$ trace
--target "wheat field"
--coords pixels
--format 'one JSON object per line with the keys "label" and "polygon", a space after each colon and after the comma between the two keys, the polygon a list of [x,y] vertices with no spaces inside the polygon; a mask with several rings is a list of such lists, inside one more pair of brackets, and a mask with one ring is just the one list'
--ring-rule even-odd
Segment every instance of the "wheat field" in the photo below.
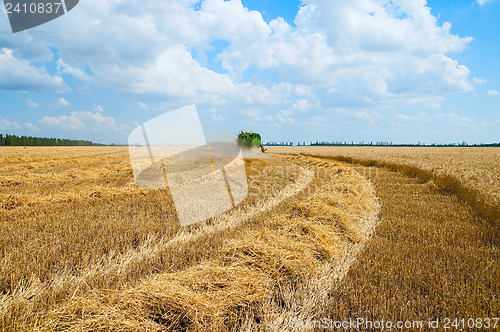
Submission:
{"label": "wheat field", "polygon": [[326,304],[325,298],[334,284],[344,276],[355,255],[364,245],[374,228],[379,208],[372,184],[356,171],[339,163],[307,157],[271,157],[246,160],[249,189],[248,197],[233,210],[203,223],[183,228],[178,225],[170,193],[166,190],[145,190],[135,186],[126,148],[9,148],[2,150],[0,208],[2,223],[0,242],[2,253],[0,271],[2,295],[0,312],[3,330],[104,330],[152,331],[165,329],[222,330],[246,326],[248,330],[270,325],[276,329],[285,328],[289,316],[309,317]]}
{"label": "wheat field", "polygon": [[275,151],[290,153],[302,153],[326,156],[344,156],[366,161],[371,160],[402,165],[406,165],[433,172],[437,175],[451,175],[455,177],[462,183],[481,192],[483,198],[496,205],[500,205],[500,149],[484,147],[384,147],[291,147],[269,148],[270,152]]}
{"label": "wheat field", "polygon": [[[465,201],[457,199],[465,193],[441,181],[442,172],[453,174],[462,189],[472,187],[492,207],[500,189],[488,181],[499,178],[497,150],[480,149],[461,152],[429,150],[394,149],[376,150],[326,148],[269,148],[271,153],[248,156],[244,161],[249,191],[247,197],[233,209],[204,222],[185,227],[180,226],[169,190],[141,189],[135,184],[127,148],[117,147],[12,148],[3,146],[0,151],[0,320],[3,331],[156,331],[175,330],[198,331],[290,331],[290,319],[303,321],[325,317],[345,318],[361,315],[377,318],[416,318],[426,306],[435,306],[434,316],[458,311],[476,315],[478,298],[487,300],[480,314],[496,315],[499,309],[498,224],[484,218]],[[465,260],[461,266],[450,264],[445,270],[426,265],[415,266],[422,252],[453,261],[460,254]],[[440,296],[417,297],[407,311],[400,309],[424,281],[428,293]],[[465,293],[443,306],[434,302],[456,290],[455,285],[465,286]],[[379,275],[396,267],[408,275],[415,275],[412,282],[403,282],[393,274]],[[450,238],[460,238],[471,246],[465,257],[462,248],[450,247]],[[482,271],[475,279],[459,281],[457,270],[473,274]],[[423,226],[411,217],[425,207],[426,222]],[[396,162],[416,167],[411,169],[396,168]],[[397,230],[406,232],[404,237],[393,236]],[[373,278],[384,278],[388,282],[381,284]],[[385,297],[398,288],[398,295]],[[390,303],[380,311],[380,302]],[[426,205],[421,205],[422,197],[428,197]]]}
{"label": "wheat field", "polygon": [[[342,284],[333,290],[329,303],[329,309],[322,316],[335,320],[363,318],[367,321],[416,322],[439,321],[442,329],[444,321],[482,321],[486,319],[498,319],[500,311],[500,207],[489,194],[497,195],[500,188],[496,183],[487,180],[499,178],[498,162],[499,148],[464,149],[460,148],[420,148],[413,150],[409,148],[333,147],[282,147],[269,149],[276,153],[305,155],[345,162],[364,174],[374,185],[382,207],[381,217],[373,236],[350,269]],[[475,182],[475,171],[479,174],[489,173],[479,185]],[[432,328],[419,326],[412,329],[427,330]],[[363,324],[359,330],[373,330]],[[488,328],[497,329],[498,325]]]}

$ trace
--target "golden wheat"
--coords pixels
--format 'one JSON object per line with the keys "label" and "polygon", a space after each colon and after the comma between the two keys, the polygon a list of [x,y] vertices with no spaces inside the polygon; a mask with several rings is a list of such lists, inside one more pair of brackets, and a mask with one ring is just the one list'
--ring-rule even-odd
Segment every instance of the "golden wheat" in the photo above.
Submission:
{"label": "golden wheat", "polygon": [[346,147],[269,147],[270,152],[277,151],[284,153],[304,153],[316,155],[352,157],[367,160],[373,160],[413,166],[423,170],[434,172],[439,175],[448,174],[458,178],[460,182],[481,192],[485,199],[500,205],[500,149],[496,148],[462,147]]}
{"label": "golden wheat", "polygon": [[236,208],[206,222],[186,228],[178,227],[170,192],[140,189],[134,185],[126,148],[10,148],[2,150],[1,207],[0,245],[3,253],[0,268],[0,283],[3,293],[1,301],[1,321],[3,330],[150,330],[172,328],[227,330],[237,326],[285,328],[288,317],[312,317],[318,308],[326,306],[327,295],[337,280],[344,276],[356,253],[361,249],[373,230],[378,209],[372,186],[358,173],[337,163],[308,157],[269,158],[246,161],[250,192],[248,197]]}
{"label": "golden wheat", "polygon": [[[339,286],[333,290],[329,302],[329,309],[317,316],[340,321],[359,318],[368,321],[414,322],[418,321],[439,320],[442,328],[443,320],[492,319],[500,315],[500,301],[498,297],[500,286],[500,220],[499,216],[500,208],[472,187],[470,182],[462,182],[455,177],[465,170],[448,171],[455,175],[423,169],[410,164],[395,162],[393,155],[400,153],[397,147],[378,151],[381,155],[373,156],[368,148],[349,148],[312,148],[276,148],[272,150],[283,153],[300,152],[309,155],[322,155],[325,160],[342,160],[347,162],[373,181],[382,206],[382,217],[375,234]],[[434,157],[432,164],[435,169],[447,169],[451,165],[462,162],[453,159],[465,159],[476,154],[482,154],[483,165],[475,165],[484,170],[496,157],[499,150],[493,149],[466,150],[466,154],[448,154],[446,148],[440,157]],[[368,325],[360,325],[357,330],[372,330]],[[473,172],[474,164],[470,162],[468,171]],[[419,329],[428,330],[430,326],[422,325]],[[491,167],[489,172],[495,173],[497,168]],[[490,187],[496,193],[499,187]],[[436,148],[427,151],[437,153]]]}
{"label": "golden wheat", "polygon": [[[3,331],[157,331],[170,330],[219,331],[290,330],[289,320],[306,321],[326,315],[335,319],[366,317],[373,319],[414,319],[460,315],[494,315],[499,313],[498,292],[499,282],[498,225],[494,219],[498,214],[499,153],[496,149],[438,148],[342,148],[322,147],[269,148],[280,155],[255,155],[245,161],[249,194],[241,204],[221,215],[188,227],[179,227],[172,198],[168,190],[146,190],[135,186],[127,149],[106,147],[44,148],[1,148],[0,153],[0,319]],[[382,207],[382,219],[377,227],[380,203]]]}

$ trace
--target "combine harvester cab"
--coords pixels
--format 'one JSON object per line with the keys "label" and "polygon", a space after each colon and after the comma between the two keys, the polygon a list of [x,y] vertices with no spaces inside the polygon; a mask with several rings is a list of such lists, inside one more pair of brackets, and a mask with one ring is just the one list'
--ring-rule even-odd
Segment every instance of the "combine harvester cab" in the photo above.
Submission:
{"label": "combine harvester cab", "polygon": [[261,139],[261,135],[252,131],[241,131],[238,136],[237,144],[242,148],[246,148],[250,149],[256,147],[260,148],[263,153],[267,150],[262,146]]}

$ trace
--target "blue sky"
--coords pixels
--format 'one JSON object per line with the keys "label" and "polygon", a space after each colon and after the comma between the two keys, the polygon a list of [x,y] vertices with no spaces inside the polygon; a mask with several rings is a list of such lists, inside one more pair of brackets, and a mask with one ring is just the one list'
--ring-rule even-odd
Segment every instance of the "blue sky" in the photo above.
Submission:
{"label": "blue sky", "polygon": [[0,133],[85,139],[106,143],[126,143],[128,135],[136,125],[171,110],[195,103],[203,118],[236,134],[241,129],[261,132],[264,141],[390,141],[403,143],[500,142],[500,35],[500,0],[439,1],[405,0],[394,1],[374,0],[304,0],[300,1],[240,0],[103,1],[97,0],[82,0],[71,12],[51,22],[29,30],[12,34],[4,8],[0,14]]}

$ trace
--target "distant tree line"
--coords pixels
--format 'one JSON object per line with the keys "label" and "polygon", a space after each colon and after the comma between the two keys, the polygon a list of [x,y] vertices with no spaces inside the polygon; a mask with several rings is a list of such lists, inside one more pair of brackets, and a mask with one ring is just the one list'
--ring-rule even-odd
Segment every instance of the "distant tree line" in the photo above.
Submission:
{"label": "distant tree line", "polygon": [[[294,142],[268,142],[262,145],[271,146],[294,146]],[[300,143],[299,144],[300,146]]]}
{"label": "distant tree line", "polygon": [[469,144],[466,142],[459,143],[439,144],[435,143],[431,144],[420,143],[414,144],[401,144],[390,142],[385,142],[381,141],[377,142],[361,142],[357,143],[351,142],[336,142],[318,141],[314,142],[310,142],[307,145],[306,142],[298,142],[295,145],[294,142],[267,142],[262,145],[269,146],[385,146],[408,147],[463,147],[500,147],[500,143],[476,144]]}
{"label": "distant tree line", "polygon": [[102,144],[93,143],[92,141],[80,140],[63,139],[42,137],[22,136],[13,135],[5,134],[7,135],[0,134],[0,146],[97,146]]}

